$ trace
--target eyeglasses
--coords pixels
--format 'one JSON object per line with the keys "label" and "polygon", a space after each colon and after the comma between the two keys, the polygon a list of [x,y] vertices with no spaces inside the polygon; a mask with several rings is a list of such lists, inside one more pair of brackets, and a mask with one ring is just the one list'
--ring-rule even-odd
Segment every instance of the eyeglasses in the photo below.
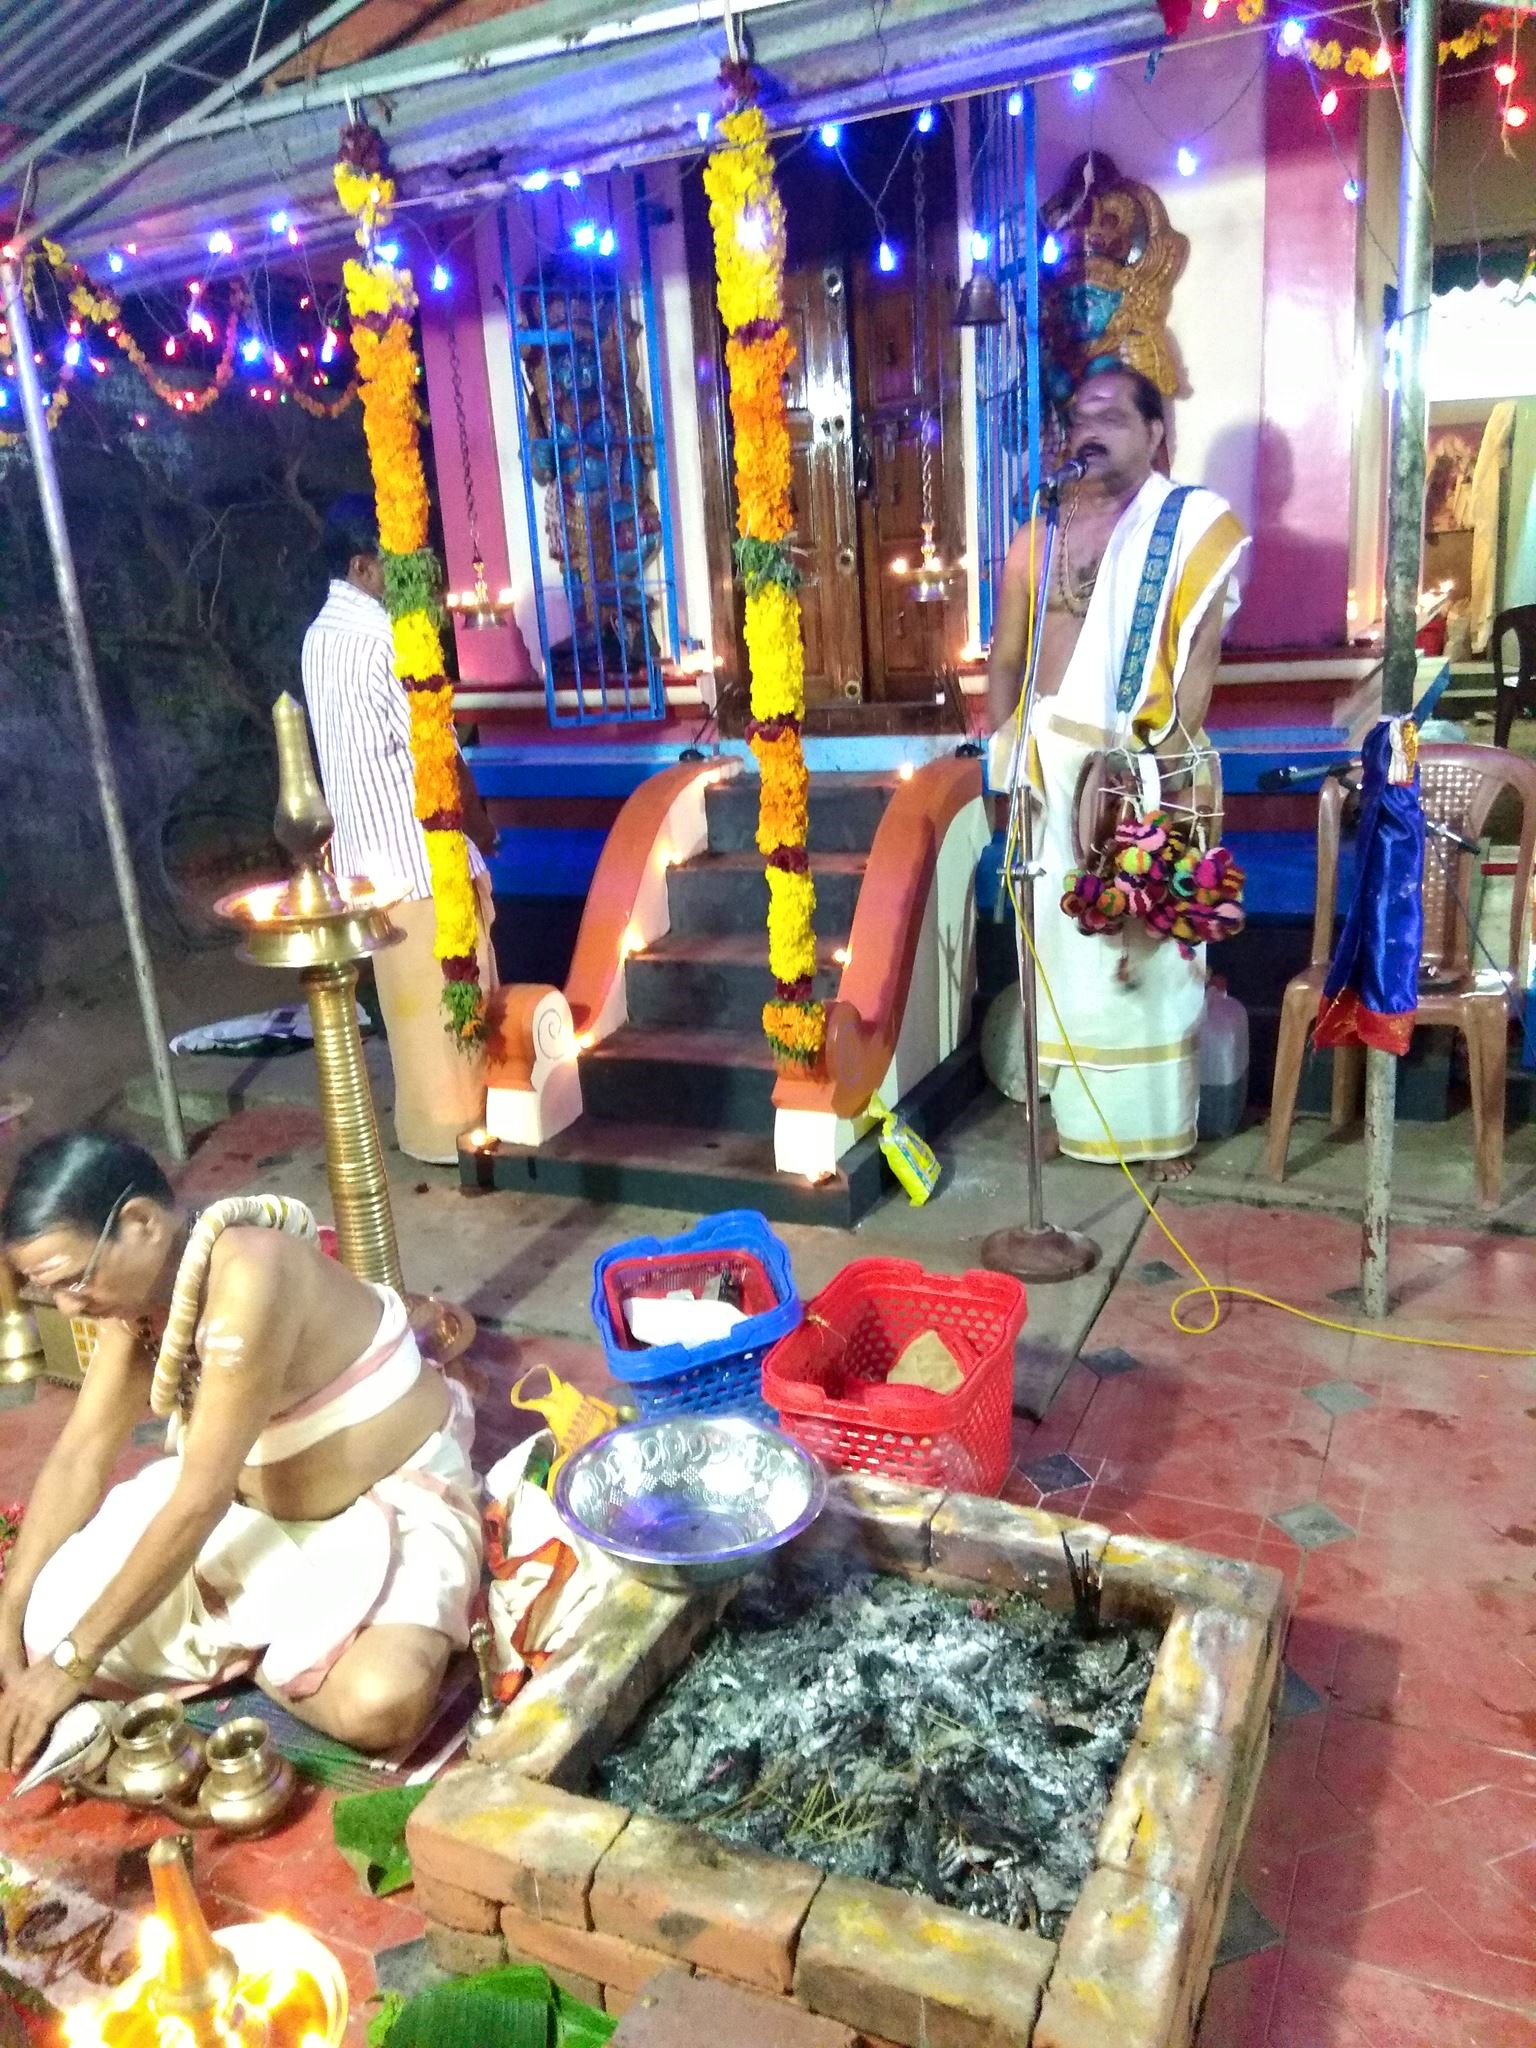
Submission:
{"label": "eyeglasses", "polygon": [[114,1202],[93,1250],[80,1274],[71,1282],[53,1285],[50,1291],[80,1299],[88,1290],[115,1230],[123,1206],[133,1193],[133,1187],[126,1187]]}

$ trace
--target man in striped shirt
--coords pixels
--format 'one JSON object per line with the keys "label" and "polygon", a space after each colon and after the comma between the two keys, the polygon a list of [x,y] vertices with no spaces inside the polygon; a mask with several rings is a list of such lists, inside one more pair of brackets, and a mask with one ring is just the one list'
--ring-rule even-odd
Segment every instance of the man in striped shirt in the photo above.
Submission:
{"label": "man in striped shirt", "polygon": [[[358,496],[337,501],[326,522],[325,557],[331,580],[326,601],[303,639],[302,678],[325,797],[336,821],[331,852],[337,875],[363,876],[402,899],[391,918],[404,937],[374,957],[374,971],[394,1070],[396,1138],[401,1152],[432,1164],[454,1164],[458,1134],[484,1118],[484,1056],[460,1051],[445,1028],[441,971],[435,956],[436,918],[424,835],[416,818],[408,698],[395,673],[377,530],[371,502]],[[485,858],[496,838],[463,757],[459,759],[460,794],[479,915],[478,952],[483,987],[496,985],[490,934],[493,911]]]}

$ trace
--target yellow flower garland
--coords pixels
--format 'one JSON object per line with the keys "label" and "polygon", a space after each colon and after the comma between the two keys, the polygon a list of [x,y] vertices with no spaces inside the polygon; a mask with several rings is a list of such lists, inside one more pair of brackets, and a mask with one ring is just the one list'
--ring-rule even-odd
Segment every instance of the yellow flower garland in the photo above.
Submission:
{"label": "yellow flower garland", "polygon": [[333,178],[339,201],[354,221],[363,259],[345,262],[344,280],[353,329],[397,673],[408,693],[416,816],[423,827],[436,917],[435,953],[443,969],[447,1027],[463,1047],[481,1042],[486,1030],[477,956],[478,928],[468,849],[462,828],[452,687],[446,678],[438,614],[424,599],[436,583],[436,565],[427,554],[429,501],[420,445],[419,364],[410,323],[417,304],[412,275],[381,256],[375,238],[389,217],[396,189],[381,167],[384,146],[374,131],[360,125],[347,128]]}
{"label": "yellow flower garland", "polygon": [[[1352,44],[1347,50],[1337,37],[1324,41],[1307,37],[1302,46],[1308,63],[1315,69],[1329,71],[1343,69],[1346,75],[1367,78],[1383,76],[1391,65],[1381,62],[1381,45]],[[1438,43],[1437,61],[1442,67],[1450,60],[1467,61],[1484,49],[1497,46],[1502,34],[1498,15],[1486,12],[1469,28]],[[1251,26],[1265,18],[1268,0],[1237,0],[1236,17],[1241,24]]]}
{"label": "yellow flower garland", "polygon": [[806,858],[809,780],[800,736],[805,706],[802,616],[787,541],[792,529],[790,443],[784,385],[796,352],[782,319],[786,224],[764,118],[748,71],[732,64],[724,75],[737,100],[718,126],[719,140],[703,171],[716,259],[717,302],[728,336],[726,359],[734,444],[739,562],[746,590],[744,625],[750,675],[750,742],[761,772],[756,845],[767,861],[769,963],[777,994],[763,1008],[763,1027],[780,1065],[801,1072],[818,1064],[825,1044],[825,1012],[810,991],[816,967],[815,886]]}

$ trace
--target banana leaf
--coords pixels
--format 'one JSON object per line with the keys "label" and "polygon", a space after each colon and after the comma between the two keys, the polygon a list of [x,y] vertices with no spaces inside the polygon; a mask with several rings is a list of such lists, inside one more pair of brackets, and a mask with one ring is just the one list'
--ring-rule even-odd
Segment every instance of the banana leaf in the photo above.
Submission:
{"label": "banana leaf", "polygon": [[479,2048],[604,2048],[618,2022],[591,2009],[554,1986],[542,1967],[517,1964],[431,1987],[407,2001],[387,2003],[368,2028],[370,2048]]}

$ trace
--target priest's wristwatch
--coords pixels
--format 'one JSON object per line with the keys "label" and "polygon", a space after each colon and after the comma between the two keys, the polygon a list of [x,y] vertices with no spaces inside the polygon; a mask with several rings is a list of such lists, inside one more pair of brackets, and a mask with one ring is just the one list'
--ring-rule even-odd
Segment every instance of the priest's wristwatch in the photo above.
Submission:
{"label": "priest's wristwatch", "polygon": [[56,1646],[52,1654],[52,1660],[56,1667],[74,1682],[80,1684],[88,1683],[95,1674],[97,1667],[96,1661],[86,1659],[80,1655],[74,1642],[70,1637],[65,1637]]}

